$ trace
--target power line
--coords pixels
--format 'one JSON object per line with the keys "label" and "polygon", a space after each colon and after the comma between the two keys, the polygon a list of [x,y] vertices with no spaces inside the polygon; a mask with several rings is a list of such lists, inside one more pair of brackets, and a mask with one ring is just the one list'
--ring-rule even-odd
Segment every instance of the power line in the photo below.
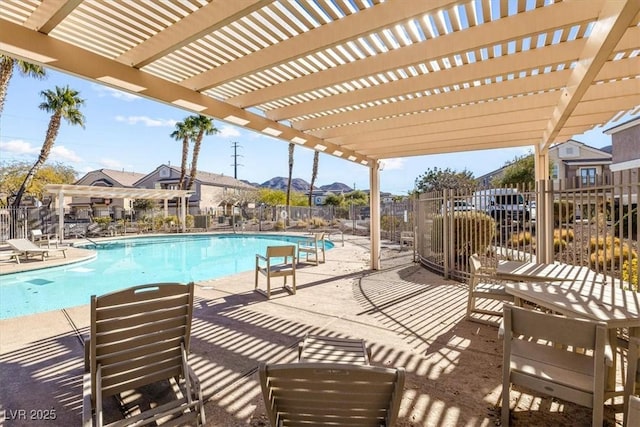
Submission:
{"label": "power line", "polygon": [[238,148],[242,148],[241,147],[238,142],[233,142],[232,141],[231,146],[233,148],[234,152],[231,156],[233,158],[233,162],[232,166],[234,167],[234,179],[238,178],[237,174],[237,170],[238,166],[242,166],[244,165],[238,163],[238,157],[243,157],[242,155],[238,154]]}

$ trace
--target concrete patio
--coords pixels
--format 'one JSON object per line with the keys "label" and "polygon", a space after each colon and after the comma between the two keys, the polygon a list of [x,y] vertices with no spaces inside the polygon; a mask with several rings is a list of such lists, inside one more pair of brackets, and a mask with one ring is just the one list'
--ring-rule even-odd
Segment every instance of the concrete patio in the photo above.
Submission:
{"label": "concrete patio", "polygon": [[[497,328],[464,320],[467,290],[465,284],[445,280],[412,262],[411,253],[388,243],[382,250],[382,271],[369,271],[369,241],[364,237],[346,236],[346,242],[327,252],[327,262],[319,266],[303,265],[298,269],[298,293],[293,296],[278,289],[270,301],[253,291],[253,271],[197,284],[190,360],[201,381],[206,398],[207,426],[268,426],[256,371],[259,362],[291,362],[296,360],[298,342],[308,333],[364,338],[372,349],[372,364],[383,366],[403,366],[408,371],[398,426],[478,426],[499,425],[502,346],[497,334]],[[84,306],[0,321],[0,424],[8,426],[59,425],[80,425],[82,404],[83,342],[88,337],[89,308]],[[510,394],[517,409],[512,414],[512,425],[591,425],[590,409],[539,396],[532,397],[516,389]],[[606,425],[621,424],[620,408],[607,407],[605,411]],[[30,419],[30,410],[53,410],[56,420]],[[25,409],[26,419],[15,416]]]}

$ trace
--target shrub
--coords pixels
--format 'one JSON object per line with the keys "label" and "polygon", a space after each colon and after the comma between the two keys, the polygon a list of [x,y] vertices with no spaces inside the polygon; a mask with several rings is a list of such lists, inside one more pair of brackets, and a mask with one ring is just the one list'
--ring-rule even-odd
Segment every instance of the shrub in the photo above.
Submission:
{"label": "shrub", "polygon": [[531,244],[533,240],[533,236],[530,232],[526,231],[524,231],[517,234],[513,234],[511,237],[511,244],[515,246]]}
{"label": "shrub", "polygon": [[[490,216],[481,212],[470,211],[468,212],[455,212],[452,217],[451,226],[453,229],[453,236],[452,241],[456,257],[464,256],[468,256],[474,253],[483,253],[488,247],[495,236],[496,232],[496,221]],[[443,243],[444,239],[449,237],[443,235],[444,227],[444,216],[438,215],[433,218],[432,247],[433,252],[443,252]]]}
{"label": "shrub", "polygon": [[561,250],[566,248],[568,244],[567,241],[561,238],[554,238],[553,244],[555,253],[556,252],[558,252]]}
{"label": "shrub", "polygon": [[574,237],[574,232],[572,229],[568,229],[562,228],[564,229],[554,229],[553,235],[554,239],[559,239],[563,240],[568,243],[569,242],[573,241]]}
{"label": "shrub", "polygon": [[283,220],[279,220],[275,223],[274,228],[274,230],[278,231],[282,231],[285,230],[285,223]]}
{"label": "shrub", "polygon": [[109,217],[96,217],[93,221],[100,225],[102,229],[106,229],[111,222],[111,218]]}
{"label": "shrub", "polygon": [[195,220],[193,215],[189,214],[187,214],[185,220],[187,229],[188,228],[193,228],[194,226]]}
{"label": "shrub", "polygon": [[629,260],[628,260],[623,263],[622,272],[622,279],[630,283],[631,289],[637,292],[640,291],[639,287],[638,266],[638,259],[639,258],[635,257]]}
{"label": "shrub", "polygon": [[620,239],[616,237],[608,236],[606,237],[591,237],[589,244],[591,250],[594,251],[600,249],[609,248],[613,246],[620,246]]}
{"label": "shrub", "polygon": [[310,219],[310,223],[309,225],[315,228],[323,227],[327,226],[327,222],[322,218],[320,217],[313,217]]}
{"label": "shrub", "polygon": [[393,216],[387,215],[383,215],[381,218],[381,229],[386,231],[390,231],[393,228],[398,228],[400,224],[400,218]]}
{"label": "shrub", "polygon": [[554,227],[558,227],[562,223],[567,223],[574,218],[574,205],[565,200],[566,201],[554,201],[553,207],[554,213]]}

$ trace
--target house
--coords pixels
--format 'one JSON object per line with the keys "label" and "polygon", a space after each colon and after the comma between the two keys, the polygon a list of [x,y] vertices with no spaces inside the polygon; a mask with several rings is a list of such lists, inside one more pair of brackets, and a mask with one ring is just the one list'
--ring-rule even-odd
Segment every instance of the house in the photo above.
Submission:
{"label": "house", "polygon": [[[612,151],[613,157],[610,169],[613,171],[630,170],[640,168],[640,117],[633,119],[606,130],[603,132],[612,136]],[[632,182],[638,182],[637,175],[636,180]]]}
{"label": "house", "polygon": [[[628,186],[630,194],[632,206],[637,204],[638,183],[640,179],[639,173],[640,169],[640,116],[603,131],[612,137],[612,153],[613,157],[610,169],[616,175],[616,182],[624,186]],[[624,205],[628,204],[627,200],[623,200]]]}
{"label": "house", "polygon": [[608,174],[612,160],[612,153],[593,147],[578,141],[570,140],[569,141],[555,145],[549,149],[549,160],[551,167],[551,178],[556,189],[560,188],[561,182],[564,182],[565,188],[575,188],[596,185],[607,181]]}
{"label": "house", "polygon": [[[105,217],[109,216],[115,219],[122,219],[132,210],[133,199],[113,199],[99,198],[73,197],[71,201],[68,205],[70,209],[69,213],[73,219],[89,219],[91,216],[96,217]],[[87,173],[74,184],[77,185],[82,185],[108,187],[131,188],[135,188],[135,183],[146,175],[140,173],[114,170],[110,169],[99,169]]]}
{"label": "house", "polygon": [[[569,140],[563,143],[556,144],[549,149],[549,161],[551,168],[551,177],[555,189],[559,189],[561,185],[568,189],[593,185],[608,180],[608,175],[612,161],[611,151],[606,148],[601,149],[595,148],[581,142],[573,140]],[[494,186],[491,182],[502,177],[511,164],[507,165],[476,178],[479,188],[489,188]]]}
{"label": "house", "polygon": [[[249,199],[248,194],[256,190],[253,186],[229,176],[202,171],[198,171],[193,186],[193,193],[188,200],[188,214],[212,214],[218,216],[230,216],[233,212],[233,207],[243,203]],[[180,173],[180,168],[162,164],[153,171],[136,182],[136,187],[140,188],[179,189]],[[169,201],[169,210],[175,211],[177,207],[175,201]],[[187,182],[189,178],[187,174],[186,178]]]}

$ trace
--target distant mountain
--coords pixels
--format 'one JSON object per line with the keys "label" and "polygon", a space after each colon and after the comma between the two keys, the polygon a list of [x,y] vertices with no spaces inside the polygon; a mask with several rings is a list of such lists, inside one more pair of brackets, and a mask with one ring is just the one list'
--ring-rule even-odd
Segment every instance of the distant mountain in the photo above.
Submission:
{"label": "distant mountain", "polygon": [[[281,190],[286,191],[288,179],[284,177],[274,177],[260,185],[261,187]],[[291,187],[292,191],[301,192],[308,192],[310,188],[310,184],[306,181],[302,179],[298,178],[293,178]]]}
{"label": "distant mountain", "polygon": [[[286,191],[287,187],[287,177],[275,177],[261,184],[254,184],[257,186],[265,188],[276,189]],[[336,193],[352,191],[351,187],[339,182],[336,182],[329,185],[319,186],[314,188],[326,191],[330,191]],[[311,187],[309,183],[303,179],[299,178],[292,178],[292,191],[307,193]]]}
{"label": "distant mountain", "polygon": [[338,182],[334,182],[334,183],[327,185],[321,186],[320,189],[325,191],[329,191],[334,193],[347,192],[351,192],[352,188],[347,185],[343,183]]}

